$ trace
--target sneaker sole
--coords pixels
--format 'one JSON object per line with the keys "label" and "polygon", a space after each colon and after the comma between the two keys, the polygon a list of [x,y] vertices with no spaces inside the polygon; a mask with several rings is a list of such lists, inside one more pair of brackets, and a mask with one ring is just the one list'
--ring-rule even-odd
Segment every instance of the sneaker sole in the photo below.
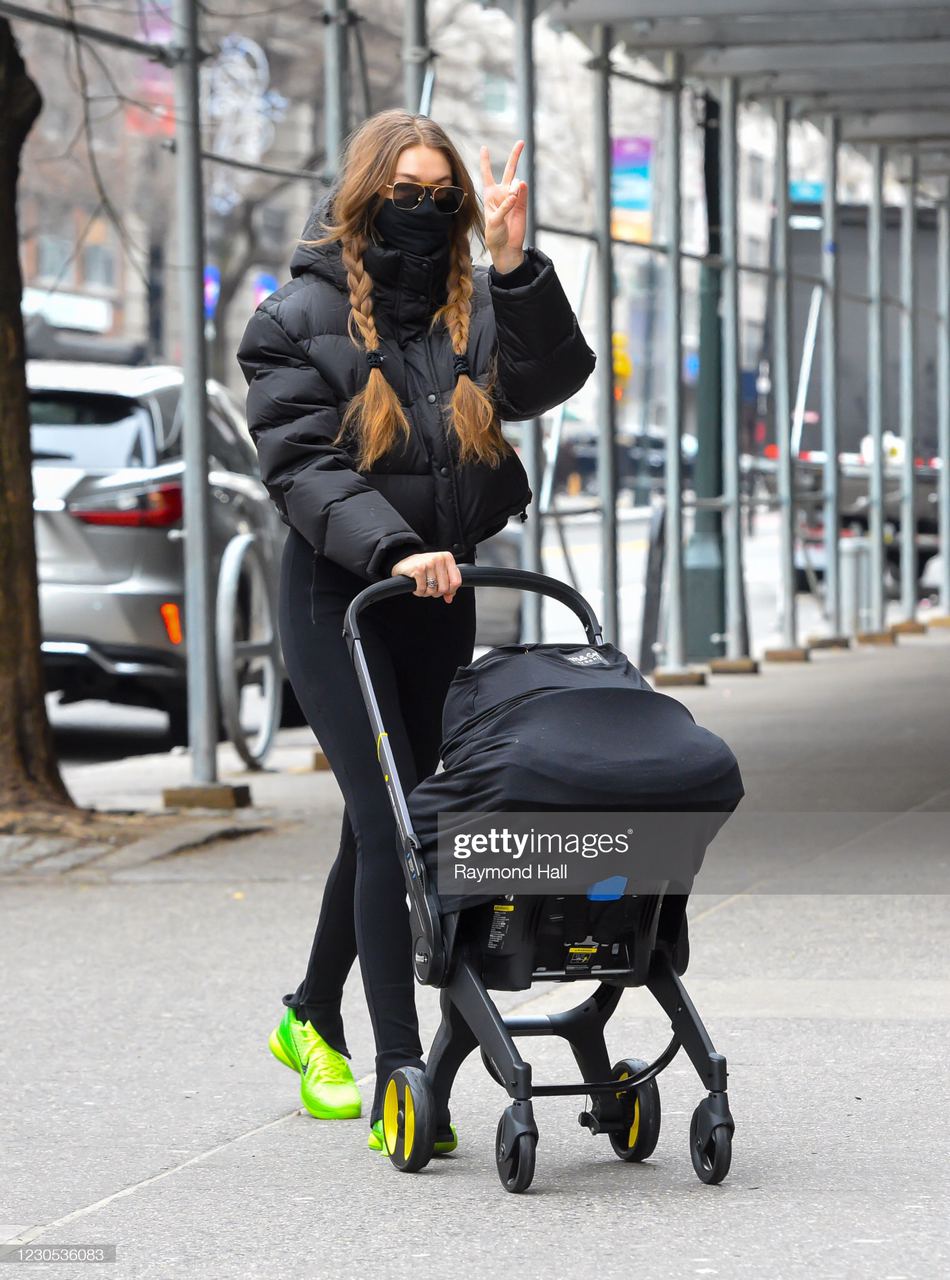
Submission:
{"label": "sneaker sole", "polygon": [[308,1113],[315,1118],[325,1120],[347,1120],[360,1118],[362,1113],[361,1107],[352,1107],[345,1110],[326,1111],[319,1108],[315,1109],[304,1100],[301,1094],[301,1100]]}

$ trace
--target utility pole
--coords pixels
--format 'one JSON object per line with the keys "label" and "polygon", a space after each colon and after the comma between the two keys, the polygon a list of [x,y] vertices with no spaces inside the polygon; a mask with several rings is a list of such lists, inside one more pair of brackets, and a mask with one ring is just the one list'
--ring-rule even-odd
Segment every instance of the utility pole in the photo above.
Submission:
{"label": "utility pole", "polygon": [[184,352],[182,398],[185,597],[185,634],[187,661],[188,723],[192,765],[192,786],[164,790],[165,804],[228,806],[250,802],[247,788],[231,788],[218,783],[216,754],[218,717],[213,621],[207,433],[207,358],[204,327],[204,231],[199,102],[199,57],[196,0],[173,0],[173,20],[178,44],[175,50],[174,79],[176,124],[178,257],[176,266]]}

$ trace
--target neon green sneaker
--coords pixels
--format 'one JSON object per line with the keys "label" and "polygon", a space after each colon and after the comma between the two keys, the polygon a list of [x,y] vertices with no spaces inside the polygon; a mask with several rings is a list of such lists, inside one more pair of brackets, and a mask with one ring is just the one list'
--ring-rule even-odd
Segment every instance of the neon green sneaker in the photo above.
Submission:
{"label": "neon green sneaker", "polygon": [[303,1104],[310,1114],[320,1119],[344,1119],[359,1118],[362,1110],[361,1097],[347,1060],[324,1040],[309,1022],[301,1023],[292,1009],[288,1007],[281,1021],[269,1037],[269,1048],[278,1060],[301,1075],[300,1093]]}
{"label": "neon green sneaker", "polygon": [[[434,1155],[446,1155],[456,1150],[458,1143],[457,1131],[455,1125],[450,1123],[448,1133],[443,1131],[442,1137],[436,1140],[434,1148]],[[387,1154],[383,1132],[383,1122],[381,1118],[371,1126],[367,1144],[368,1148],[372,1151],[383,1154]]]}

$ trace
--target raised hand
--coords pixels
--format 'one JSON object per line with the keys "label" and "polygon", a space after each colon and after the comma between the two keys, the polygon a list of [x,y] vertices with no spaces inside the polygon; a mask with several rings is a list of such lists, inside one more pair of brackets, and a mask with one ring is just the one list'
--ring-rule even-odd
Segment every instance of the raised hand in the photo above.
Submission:
{"label": "raised hand", "polygon": [[517,140],[510,154],[501,181],[497,184],[494,178],[487,145],[481,145],[480,152],[486,243],[496,269],[501,272],[513,270],[523,260],[523,247],[526,229],[527,183],[514,177],[519,157],[525,145],[524,140]]}

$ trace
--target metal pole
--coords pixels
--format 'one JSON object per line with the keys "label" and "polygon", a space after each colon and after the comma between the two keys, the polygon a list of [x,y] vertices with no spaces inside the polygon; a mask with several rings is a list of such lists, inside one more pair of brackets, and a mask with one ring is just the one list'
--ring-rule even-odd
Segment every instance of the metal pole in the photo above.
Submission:
{"label": "metal pole", "polygon": [[599,423],[598,442],[598,468],[601,510],[601,574],[603,595],[602,618],[605,636],[609,642],[619,645],[617,485],[616,456],[616,404],[614,398],[612,355],[614,272],[611,230],[612,197],[611,188],[612,159],[609,52],[613,42],[612,28],[598,23],[594,28],[595,75],[594,147],[595,153],[595,225],[598,236],[598,321],[597,328],[600,340],[600,356],[597,367]]}
{"label": "metal pole", "polygon": [[939,321],[937,355],[938,395],[938,438],[937,455],[941,465],[938,474],[938,513],[939,551],[941,564],[939,601],[942,612],[950,616],[950,191],[938,207],[938,275],[937,282]]}
{"label": "metal pole", "polygon": [[901,276],[900,421],[903,454],[901,465],[900,510],[901,613],[904,619],[914,620],[916,614],[917,566],[915,527],[915,450],[917,403],[916,372],[916,296],[917,290],[916,267],[916,190],[918,178],[918,162],[915,154],[908,157],[908,178],[901,222],[900,260]]}
{"label": "metal pole", "polygon": [[722,246],[722,386],[723,408],[722,420],[726,642],[726,657],[732,659],[744,656],[743,631],[742,535],[740,499],[740,377],[738,251],[738,190],[737,82],[732,76],[722,80],[720,99],[721,160],[720,165]]}
{"label": "metal pole", "polygon": [[779,98],[775,104],[776,145],[774,237],[776,274],[773,295],[773,336],[771,366],[771,377],[774,394],[774,416],[777,447],[777,488],[779,501],[782,635],[784,646],[796,648],[798,630],[794,556],[795,518],[793,461],[791,450],[791,291],[789,283],[789,172],[788,166],[789,116],[787,100]]}
{"label": "metal pole", "polygon": [[666,78],[672,87],[663,97],[664,187],[667,249],[664,276],[666,331],[665,369],[667,416],[666,449],[666,506],[667,634],[665,666],[670,672],[684,669],[686,650],[683,557],[683,518],[681,460],[683,413],[681,375],[682,343],[681,92],[682,54],[668,51],[664,61]]}
{"label": "metal pole", "polygon": [[347,12],[347,0],[325,0],[324,62],[325,170],[328,176],[336,176],[344,139],[348,128]]}
{"label": "metal pole", "polygon": [[[524,139],[525,145],[519,164],[520,176],[528,183],[525,244],[534,244],[536,220],[535,145],[535,93],[533,39],[536,0],[516,0],[514,10],[515,42],[515,73],[519,137]],[[521,567],[536,572],[542,572],[543,521],[540,500],[544,476],[544,457],[541,420],[536,418],[522,424],[522,458],[535,499],[527,522],[523,527]],[[530,643],[543,639],[543,598],[537,593],[522,593],[523,638]]]}
{"label": "metal pole", "polygon": [[822,397],[821,414],[824,461],[824,514],[826,609],[831,635],[840,635],[840,578],[839,535],[840,513],[838,427],[839,318],[840,314],[839,281],[837,188],[840,126],[837,117],[829,115],[825,118],[826,174],[823,197],[822,275],[825,289],[825,304],[822,328]]}
{"label": "metal pole", "polygon": [[419,113],[421,109],[428,53],[427,26],[427,0],[408,0],[405,10],[403,41],[404,85],[406,108],[411,113]]}
{"label": "metal pole", "polygon": [[868,356],[868,422],[872,451],[869,480],[870,598],[870,630],[883,631],[886,617],[885,589],[883,428],[884,424],[884,380],[883,223],[884,216],[883,201],[884,148],[878,143],[871,148],[872,175],[871,196],[868,213],[868,292],[870,300],[868,315],[869,333]]}
{"label": "metal pole", "polygon": [[188,720],[193,783],[216,783],[217,704],[213,623],[207,441],[207,362],[204,327],[204,243],[198,65],[198,20],[196,0],[173,0],[173,20],[180,45],[174,72],[177,165],[178,277],[184,355],[182,397],[183,426],[185,565],[185,631],[187,643]]}
{"label": "metal pole", "polygon": [[[720,107],[717,98],[706,92],[703,115],[703,183],[706,207],[708,257],[700,265],[699,300],[699,371],[695,389],[697,450],[694,462],[692,488],[696,499],[719,499],[722,494],[722,326],[720,314],[721,290]],[[691,533],[684,551],[684,592],[689,605],[686,615],[687,659],[691,661],[725,657],[725,605],[721,508],[699,506],[694,513]],[[651,350],[645,337],[645,350]]]}

